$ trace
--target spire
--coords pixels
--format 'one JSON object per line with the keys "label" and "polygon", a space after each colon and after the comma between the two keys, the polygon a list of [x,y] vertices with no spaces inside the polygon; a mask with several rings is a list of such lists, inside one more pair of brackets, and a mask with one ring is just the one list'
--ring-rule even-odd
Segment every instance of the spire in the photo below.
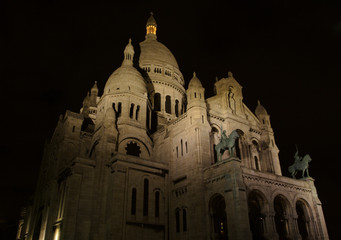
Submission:
{"label": "spire", "polygon": [[158,37],[156,36],[157,26],[156,21],[154,17],[153,18],[153,13],[151,12],[146,24],[146,39],[151,38],[151,39],[155,39]]}
{"label": "spire", "polygon": [[98,93],[97,81],[95,81],[93,87],[91,89],[91,95],[95,94],[96,96]]}
{"label": "spire", "polygon": [[91,89],[90,102],[90,106],[95,107],[96,107],[96,104],[98,93],[97,81],[95,81],[94,85]]}
{"label": "spire", "polygon": [[125,48],[124,53],[124,59],[122,65],[127,65],[131,66],[133,65],[134,49],[132,44],[131,43],[131,38],[130,38],[128,43]]}

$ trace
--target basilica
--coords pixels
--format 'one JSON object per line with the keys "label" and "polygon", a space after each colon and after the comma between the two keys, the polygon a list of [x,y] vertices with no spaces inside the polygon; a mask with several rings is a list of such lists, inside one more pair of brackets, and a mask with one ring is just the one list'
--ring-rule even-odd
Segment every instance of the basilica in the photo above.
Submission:
{"label": "basilica", "polygon": [[53,135],[46,145],[36,190],[32,204],[24,209],[19,224],[17,239],[38,240],[105,240],[113,239],[128,240],[200,240],[303,239],[329,239],[321,203],[312,178],[306,177],[299,179],[283,177],[275,139],[268,112],[259,101],[254,113],[243,102],[242,88],[231,72],[214,83],[215,95],[205,99],[205,91],[198,76],[194,72],[186,90],[185,81],[175,58],[169,49],[157,40],[157,23],[152,14],[147,21],[145,40],[139,43],[140,55],[135,57],[133,42],[130,38],[123,52],[123,63],[109,77],[103,90],[99,90],[96,81],[85,98],[79,112],[66,111],[59,119]]}

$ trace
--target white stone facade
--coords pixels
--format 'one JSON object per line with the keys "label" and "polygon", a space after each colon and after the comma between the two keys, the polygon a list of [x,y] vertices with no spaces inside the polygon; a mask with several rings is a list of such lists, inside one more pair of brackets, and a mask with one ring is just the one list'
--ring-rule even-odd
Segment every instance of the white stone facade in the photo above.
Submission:
{"label": "white stone facade", "polygon": [[[314,184],[314,180],[310,178],[298,180],[282,176],[276,143],[268,114],[259,102],[255,114],[243,103],[242,87],[231,74],[215,82],[216,95],[205,100],[203,86],[195,73],[186,91],[182,74],[172,53],[161,43],[157,41],[155,18],[148,18],[146,40],[140,43],[141,53],[138,66],[133,65],[134,49],[130,40],[124,51],[124,59],[121,66],[108,79],[102,96],[98,96],[97,83],[85,99],[80,114],[68,111],[60,118],[50,142],[46,145],[38,184],[32,206],[26,208],[17,238],[32,240],[125,239],[168,240],[191,239],[213,240],[218,239],[329,239],[321,205]],[[220,162],[214,148],[220,141],[222,130],[228,134],[237,129],[240,134],[236,148],[236,158],[225,151]]]}

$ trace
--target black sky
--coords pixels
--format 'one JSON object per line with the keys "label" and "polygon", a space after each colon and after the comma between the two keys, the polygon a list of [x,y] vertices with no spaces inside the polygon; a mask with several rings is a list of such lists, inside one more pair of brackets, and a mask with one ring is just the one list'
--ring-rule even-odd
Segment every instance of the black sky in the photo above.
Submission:
{"label": "black sky", "polygon": [[0,184],[1,189],[0,224],[2,232],[15,230],[20,208],[34,191],[45,141],[51,136],[60,114],[64,114],[67,108],[78,113],[83,99],[96,80],[101,94],[107,79],[112,72],[120,66],[125,45],[131,37],[137,54],[139,50],[138,43],[144,40],[146,19],[153,10],[158,26],[158,40],[167,46],[175,56],[187,85],[194,70],[206,89],[206,97],[212,96],[215,77],[226,77],[228,71],[232,71],[236,79],[243,87],[244,102],[253,112],[259,99],[270,115],[280,155],[283,175],[288,176],[287,167],[292,163],[296,143],[302,156],[307,153],[312,157],[310,173],[314,179],[323,207],[331,239],[341,239],[338,224],[341,212],[338,206],[341,199],[339,191],[340,175],[339,141],[341,116],[340,112],[341,50],[341,1],[318,1],[251,0],[221,1],[174,1],[165,3],[161,1],[133,1],[122,3],[114,1],[5,1],[2,5],[1,23],[2,35],[0,42],[3,48],[1,70],[2,133],[0,149],[1,153]]}

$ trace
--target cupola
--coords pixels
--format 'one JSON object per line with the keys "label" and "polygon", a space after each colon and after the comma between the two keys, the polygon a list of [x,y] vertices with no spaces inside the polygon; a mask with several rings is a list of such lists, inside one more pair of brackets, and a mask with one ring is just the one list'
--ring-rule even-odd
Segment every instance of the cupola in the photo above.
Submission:
{"label": "cupola", "polygon": [[154,17],[153,18],[153,13],[151,12],[146,24],[146,38],[152,38],[156,39],[158,37],[156,36],[157,26],[156,21]]}

